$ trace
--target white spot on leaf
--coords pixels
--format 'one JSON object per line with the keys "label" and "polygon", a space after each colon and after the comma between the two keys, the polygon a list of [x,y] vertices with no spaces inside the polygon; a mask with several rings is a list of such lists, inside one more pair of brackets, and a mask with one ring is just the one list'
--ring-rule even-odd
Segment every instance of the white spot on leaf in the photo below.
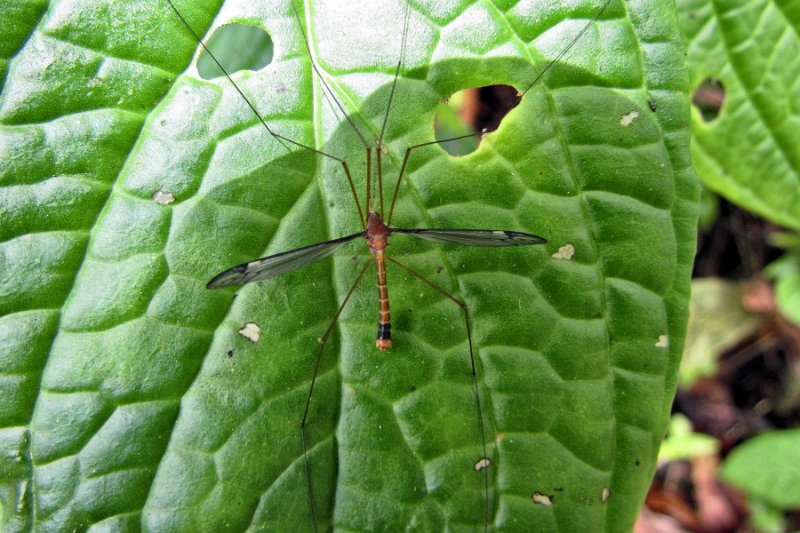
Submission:
{"label": "white spot on leaf", "polygon": [[571,260],[575,253],[575,247],[571,244],[567,244],[560,247],[558,252],[554,253],[551,257],[555,259]]}
{"label": "white spot on leaf", "polygon": [[151,194],[151,199],[156,203],[162,205],[169,205],[175,201],[175,197],[173,193],[167,191],[159,190]]}
{"label": "white spot on leaf", "polygon": [[604,487],[602,490],[601,496],[601,500],[604,504],[608,501],[611,496],[611,491],[609,487]]}
{"label": "white spot on leaf", "polygon": [[238,330],[239,335],[251,342],[255,344],[259,340],[261,331],[259,326],[252,322],[246,322],[242,328]]}
{"label": "white spot on leaf", "polygon": [[489,467],[491,464],[491,460],[485,457],[479,460],[474,466],[474,467],[476,471],[480,471],[484,469]]}
{"label": "white spot on leaf", "polygon": [[620,122],[621,126],[626,127],[635,121],[639,116],[639,111],[632,111],[624,115],[620,118]]}
{"label": "white spot on leaf", "polygon": [[660,335],[657,342],[656,342],[655,346],[659,348],[667,348],[669,345],[669,337],[666,335]]}
{"label": "white spot on leaf", "polygon": [[553,504],[552,497],[542,493],[536,492],[532,495],[532,502],[547,507],[552,507]]}

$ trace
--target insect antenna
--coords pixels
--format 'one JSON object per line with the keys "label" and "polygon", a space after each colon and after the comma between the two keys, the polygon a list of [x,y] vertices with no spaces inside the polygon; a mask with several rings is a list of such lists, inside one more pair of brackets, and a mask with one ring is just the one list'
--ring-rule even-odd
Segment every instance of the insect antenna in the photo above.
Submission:
{"label": "insect antenna", "polygon": [[[177,8],[172,0],[166,0],[183,24],[221,71],[269,134],[277,140],[288,150],[287,143],[339,162],[344,170],[359,213],[359,217],[364,228],[366,221],[347,162],[343,159],[323,151],[301,143],[276,132],[271,128],[252,102],[244,93],[215,55],[206,45],[201,38]],[[297,16],[296,9],[293,2],[291,3]],[[304,41],[306,35],[303,33]]]}

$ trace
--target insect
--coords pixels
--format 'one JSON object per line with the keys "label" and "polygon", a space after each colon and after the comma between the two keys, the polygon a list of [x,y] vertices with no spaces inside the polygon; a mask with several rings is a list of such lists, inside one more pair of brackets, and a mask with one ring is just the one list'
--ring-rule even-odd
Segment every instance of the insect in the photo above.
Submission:
{"label": "insect", "polygon": [[[213,289],[237,286],[282,275],[329,256],[348,243],[361,238],[365,239],[371,258],[363,264],[321,337],[299,427],[299,435],[306,481],[311,528],[317,532],[319,521],[313,483],[312,466],[309,456],[310,445],[307,434],[318,375],[328,341],[342,312],[370,267],[375,264],[378,293],[378,324],[375,345],[382,353],[392,348],[391,319],[386,265],[390,263],[445,297],[462,311],[467,342],[468,359],[464,357],[464,369],[470,376],[482,453],[474,458],[474,469],[482,478],[482,512],[483,530],[488,531],[491,521],[490,470],[492,463],[482,405],[469,309],[464,301],[386,253],[391,235],[405,235],[438,243],[485,247],[511,247],[544,244],[545,238],[530,233],[504,229],[426,228],[404,228],[391,225],[406,168],[416,150],[453,140],[431,141],[415,144],[406,149],[388,203],[384,197],[384,183],[383,179],[384,133],[390,120],[393,100],[402,69],[406,47],[410,8],[406,9],[402,41],[380,129],[374,148],[365,140],[365,136],[346,112],[336,93],[326,81],[314,59],[296,6],[292,3],[292,10],[298,26],[301,30],[312,68],[329,102],[341,111],[364,146],[366,175],[363,202],[360,197],[347,161],[335,155],[301,143],[275,130],[262,118],[251,101],[221,65],[217,62],[234,88],[263,125],[269,135],[286,146],[308,151],[341,164],[362,229],[345,236],[252,260],[224,271],[208,282],[207,287]],[[574,45],[611,2],[607,0],[593,17],[520,94],[520,98],[535,85],[542,75]],[[172,8],[203,48],[205,44],[171,1],[167,0]],[[376,169],[373,174],[373,153]]]}

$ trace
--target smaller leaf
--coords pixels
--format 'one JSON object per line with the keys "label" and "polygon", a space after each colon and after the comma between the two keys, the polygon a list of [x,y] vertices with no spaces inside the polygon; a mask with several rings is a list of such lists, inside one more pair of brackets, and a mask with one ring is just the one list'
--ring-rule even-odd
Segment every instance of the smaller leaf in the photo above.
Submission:
{"label": "smaller leaf", "polygon": [[800,326],[800,253],[795,253],[783,257],[770,264],[765,270],[765,274],[769,277],[775,280],[775,296],[778,307],[783,315],[796,324]]}
{"label": "smaller leaf", "polygon": [[669,426],[668,435],[663,444],[659,453],[659,461],[673,461],[687,459],[702,456],[714,455],[718,453],[719,443],[714,437],[698,432],[693,431],[692,424],[688,418],[680,414],[676,414],[671,417]]}
{"label": "smaller leaf", "polygon": [[761,322],[760,318],[744,309],[741,289],[737,284],[716,278],[707,278],[693,281],[689,323],[687,333],[687,340],[679,376],[682,386],[688,387],[700,377],[716,373],[718,355],[735,345],[743,339],[754,332]]}
{"label": "smaller leaf", "polygon": [[741,489],[750,495],[764,500],[777,507],[785,509],[800,509],[800,429],[769,432],[756,437],[735,449],[725,461],[720,471],[720,476],[724,481]]}

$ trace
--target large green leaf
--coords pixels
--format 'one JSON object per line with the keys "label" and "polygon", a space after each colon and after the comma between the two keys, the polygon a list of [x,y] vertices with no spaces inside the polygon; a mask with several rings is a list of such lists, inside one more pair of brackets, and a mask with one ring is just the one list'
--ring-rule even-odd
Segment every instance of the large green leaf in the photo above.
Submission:
{"label": "large green leaf", "polygon": [[[3,528],[8,531],[105,529],[174,531],[264,529],[275,531],[311,531],[299,427],[319,340],[368,254],[364,245],[293,273],[233,292],[205,290],[209,277],[239,261],[359,231],[359,224],[340,164],[270,138],[228,82],[199,80],[194,69],[197,45],[163,0],[140,2],[57,2],[27,11],[3,6],[0,20],[24,38],[10,51],[0,106],[0,213],[3,237],[0,270],[0,359]],[[454,159],[432,146],[412,157],[393,222],[412,227],[479,227],[530,231],[549,238],[546,247],[498,250],[421,244],[395,235],[389,253],[464,301],[470,309],[489,457],[491,528],[501,531],[624,531],[631,527],[646,491],[667,420],[683,343],[699,191],[688,159],[686,80],[674,14],[664,2],[613,3],[574,48],[470,156]],[[371,279],[357,288],[338,322],[322,361],[309,420],[309,456],[320,530],[483,531],[483,473],[474,469],[483,452],[470,371],[464,316],[458,307],[397,267],[389,266],[395,347],[385,354],[373,348],[378,308]],[[499,82],[525,87],[599,9],[600,1],[568,3],[412,5],[408,47],[387,131],[386,181],[394,181],[405,146],[433,139],[432,115],[437,101],[461,88]],[[362,191],[365,160],[354,133],[321,95],[288,2],[247,2],[182,7],[198,31],[233,20],[264,25],[276,44],[271,66],[236,78],[275,131],[348,160]],[[377,135],[402,37],[403,7],[395,2],[366,3],[352,9],[330,0],[305,6],[304,25],[326,78],[371,143]],[[248,321],[261,327],[255,344],[236,333]]]}

